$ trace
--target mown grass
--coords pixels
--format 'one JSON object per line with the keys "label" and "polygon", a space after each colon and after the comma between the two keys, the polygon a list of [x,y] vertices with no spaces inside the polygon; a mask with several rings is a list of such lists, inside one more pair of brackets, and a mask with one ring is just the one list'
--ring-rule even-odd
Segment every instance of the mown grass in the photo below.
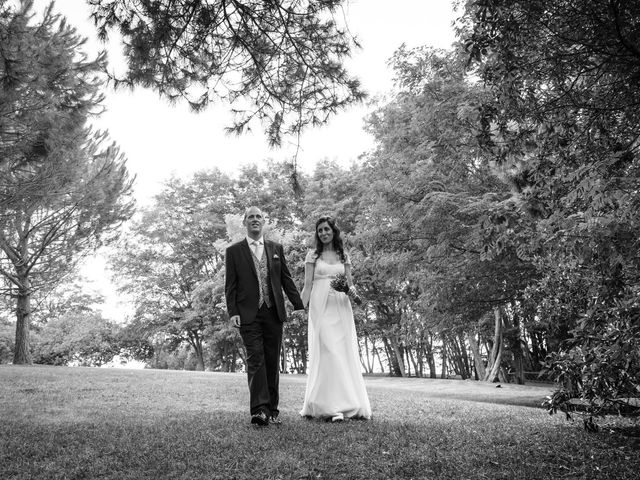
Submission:
{"label": "mown grass", "polygon": [[608,420],[599,434],[586,434],[579,423],[566,422],[561,416],[550,416],[538,406],[549,389],[542,386],[489,385],[474,382],[383,378],[366,378],[374,415],[373,421],[349,421],[339,424],[305,420],[297,415],[304,395],[304,376],[281,376],[283,426],[255,429],[248,424],[246,379],[244,375],[168,371],[0,366],[0,479],[137,479],[141,478],[212,479],[528,479],[636,479],[640,470],[639,440],[618,429],[629,425],[623,420]]}

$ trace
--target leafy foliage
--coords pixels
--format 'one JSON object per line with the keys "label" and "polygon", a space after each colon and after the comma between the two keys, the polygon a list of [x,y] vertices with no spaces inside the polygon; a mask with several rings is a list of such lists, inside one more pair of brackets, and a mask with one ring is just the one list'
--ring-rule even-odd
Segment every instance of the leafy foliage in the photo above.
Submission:
{"label": "leafy foliage", "polygon": [[225,217],[233,208],[234,198],[227,193],[231,191],[231,179],[217,170],[199,173],[188,183],[175,178],[166,183],[166,188],[156,197],[156,204],[141,212],[141,216],[130,226],[130,234],[122,240],[120,252],[111,259],[122,289],[133,296],[136,307],[133,330],[143,339],[163,338],[174,349],[183,343],[189,344],[194,350],[199,371],[204,369],[205,333],[211,325],[220,322],[224,307],[220,305],[223,300],[223,265],[224,243],[219,243],[226,235]]}
{"label": "leafy foliage", "polygon": [[549,327],[559,333],[557,350],[549,360],[549,367],[559,381],[569,382],[560,398],[581,397],[593,413],[603,412],[626,396],[640,396],[637,357],[638,333],[635,300],[638,289],[638,201],[640,112],[638,108],[640,57],[637,40],[640,32],[640,8],[637,2],[606,1],[580,2],[536,0],[532,1],[470,1],[460,31],[474,71],[486,84],[490,93],[481,109],[481,144],[517,190],[521,207],[536,219],[536,233],[529,242],[532,251],[538,251],[538,268],[543,274],[539,283],[530,287],[538,296],[538,314]]}
{"label": "leafy foliage", "polygon": [[4,364],[7,363],[13,359],[15,338],[15,326],[6,320],[1,318],[0,319],[0,364]]}
{"label": "leafy foliage", "polygon": [[112,360],[120,351],[116,341],[117,326],[94,313],[69,313],[51,321],[41,328],[34,338],[34,362],[39,364],[62,365],[76,364],[80,366],[100,366]]}
{"label": "leafy foliage", "polygon": [[289,0],[276,2],[257,0],[183,0],[170,2],[133,0],[89,0],[100,36],[105,39],[111,30],[116,30],[123,38],[128,68],[124,78],[117,79],[116,84],[139,85],[152,88],[170,100],[185,99],[194,110],[201,110],[218,97],[230,103],[236,118],[230,130],[239,133],[248,128],[254,118],[263,123],[269,142],[279,146],[283,135],[298,135],[304,126],[324,124],[332,113],[363,98],[359,81],[349,75],[341,64],[357,44],[339,20],[339,9],[345,0]]}
{"label": "leafy foliage", "polygon": [[94,132],[85,125],[89,116],[98,113],[102,99],[100,92],[103,82],[100,73],[104,67],[104,55],[89,61],[81,52],[82,38],[48,8],[37,24],[32,21],[32,1],[25,1],[14,7],[9,1],[0,3],[0,130],[0,272],[3,282],[3,292],[16,300],[17,330],[14,363],[30,363],[28,330],[31,319],[31,294],[43,288],[50,288],[71,272],[83,254],[116,236],[116,227],[131,216],[133,205],[130,195],[131,185],[124,159],[115,145],[105,145],[108,139],[106,132]]}

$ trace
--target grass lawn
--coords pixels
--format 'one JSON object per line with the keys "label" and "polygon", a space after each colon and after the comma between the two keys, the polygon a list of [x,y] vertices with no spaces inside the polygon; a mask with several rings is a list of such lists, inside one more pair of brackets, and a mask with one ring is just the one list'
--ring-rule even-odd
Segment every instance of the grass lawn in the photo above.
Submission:
{"label": "grass lawn", "polygon": [[581,422],[569,423],[560,415],[550,416],[539,406],[550,387],[482,384],[468,381],[367,377],[366,381],[374,414],[372,421],[349,421],[337,424],[306,420],[297,415],[303,401],[305,376],[281,375],[281,414],[285,424],[257,430],[248,423],[248,391],[244,374],[233,374],[147,370],[0,366],[0,479],[136,479],[140,478],[219,479],[586,479],[638,479],[640,470],[640,440],[633,425],[621,419],[605,420],[599,433],[589,434],[582,430]]}

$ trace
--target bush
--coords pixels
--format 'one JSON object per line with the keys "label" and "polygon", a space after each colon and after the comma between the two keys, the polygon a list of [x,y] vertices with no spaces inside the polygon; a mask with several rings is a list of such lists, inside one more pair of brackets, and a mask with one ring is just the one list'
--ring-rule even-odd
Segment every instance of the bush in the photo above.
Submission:
{"label": "bush", "polygon": [[0,364],[3,364],[12,362],[15,342],[15,326],[9,323],[0,323]]}
{"label": "bush", "polygon": [[121,351],[117,339],[118,326],[94,313],[68,313],[45,324],[33,338],[33,355],[34,363],[40,364],[59,365],[99,366],[109,362]]}
{"label": "bush", "polygon": [[640,308],[636,295],[625,295],[624,298],[615,300],[611,306],[604,305],[596,299],[579,324],[571,333],[572,337],[563,350],[548,357],[547,367],[559,386],[555,393],[546,400],[545,405],[551,414],[562,410],[569,418],[572,413],[582,413],[588,416],[592,425],[592,417],[611,414],[640,415]]}

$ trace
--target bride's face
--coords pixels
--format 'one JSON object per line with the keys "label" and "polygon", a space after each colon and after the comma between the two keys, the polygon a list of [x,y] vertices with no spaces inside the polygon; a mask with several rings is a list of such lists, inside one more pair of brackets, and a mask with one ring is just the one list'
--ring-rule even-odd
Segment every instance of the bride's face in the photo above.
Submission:
{"label": "bride's face", "polygon": [[327,222],[323,222],[317,226],[317,234],[319,238],[323,245],[326,245],[331,243],[333,239],[334,235],[333,230]]}

